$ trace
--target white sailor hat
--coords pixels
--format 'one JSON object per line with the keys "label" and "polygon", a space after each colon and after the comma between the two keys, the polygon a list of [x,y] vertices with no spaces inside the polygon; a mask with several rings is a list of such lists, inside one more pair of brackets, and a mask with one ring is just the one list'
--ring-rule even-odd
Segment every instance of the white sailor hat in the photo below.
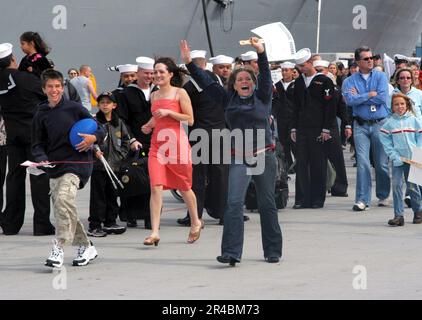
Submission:
{"label": "white sailor hat", "polygon": [[208,51],[203,50],[192,50],[190,53],[191,59],[200,58],[204,58],[205,60],[207,52]]}
{"label": "white sailor hat", "polygon": [[311,59],[312,53],[311,55],[311,50],[308,48],[303,48],[296,52],[293,56],[296,64],[302,64],[306,62]]}
{"label": "white sailor hat", "polygon": [[1,44],[0,45],[0,59],[7,57],[12,54],[13,45],[9,43],[3,43]]}
{"label": "white sailor hat", "polygon": [[224,64],[232,64],[234,61],[235,60],[231,57],[223,55],[218,55],[218,56],[210,58],[209,60],[213,65]]}
{"label": "white sailor hat", "polygon": [[329,61],[325,60],[316,60],[313,62],[313,66],[316,67],[321,67],[328,68],[329,64]]}
{"label": "white sailor hat", "polygon": [[245,53],[240,55],[240,57],[242,61],[246,61],[257,60],[258,58],[258,56],[256,52],[254,51],[249,51]]}
{"label": "white sailor hat", "polygon": [[283,62],[280,66],[280,68],[285,69],[290,69],[288,68],[293,69],[295,66],[295,64],[291,62],[285,61],[287,62]]}
{"label": "white sailor hat", "polygon": [[155,61],[154,59],[147,57],[141,56],[136,58],[136,63],[137,63],[139,68],[144,69],[152,70],[154,69],[154,65]]}
{"label": "white sailor hat", "polygon": [[128,64],[124,64],[126,65],[121,65],[117,66],[118,70],[122,75],[122,73],[133,72],[137,72],[138,68],[138,65]]}
{"label": "white sailor hat", "polygon": [[405,56],[401,54],[395,54],[394,57],[395,62],[402,61],[410,62],[410,61],[409,57]]}

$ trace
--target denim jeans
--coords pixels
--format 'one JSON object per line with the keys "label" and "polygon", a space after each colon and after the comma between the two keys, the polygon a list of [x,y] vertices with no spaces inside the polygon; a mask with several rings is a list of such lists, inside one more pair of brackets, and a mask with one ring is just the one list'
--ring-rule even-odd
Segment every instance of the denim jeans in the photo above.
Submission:
{"label": "denim jeans", "polygon": [[410,167],[407,163],[397,167],[393,166],[392,171],[393,200],[394,202],[394,216],[403,216],[404,212],[403,199],[403,193],[402,191],[403,181],[406,181],[408,191],[411,199],[411,207],[414,213],[420,212],[421,208],[421,200],[422,202],[421,193],[422,191],[420,186],[407,181]]}
{"label": "denim jeans", "polygon": [[390,191],[390,180],[389,173],[388,158],[385,152],[382,144],[379,138],[380,129],[386,120],[370,125],[368,124],[360,125],[354,120],[354,136],[357,165],[356,197],[355,202],[362,202],[369,206],[371,202],[372,185],[371,176],[370,151],[372,151],[373,159],[375,167],[376,183],[376,197],[381,200],[388,198]]}
{"label": "denim jeans", "polygon": [[261,224],[262,243],[264,252],[264,257],[281,257],[282,253],[282,235],[280,226],[278,220],[278,215],[275,203],[276,159],[272,151],[265,152],[265,168],[263,174],[251,176],[247,174],[247,168],[245,164],[236,164],[232,162],[229,169],[228,203],[224,215],[224,226],[221,250],[223,255],[229,256],[239,261],[241,260],[243,247],[244,233],[243,209],[246,192],[251,178],[254,179],[256,187],[258,210],[260,214]]}

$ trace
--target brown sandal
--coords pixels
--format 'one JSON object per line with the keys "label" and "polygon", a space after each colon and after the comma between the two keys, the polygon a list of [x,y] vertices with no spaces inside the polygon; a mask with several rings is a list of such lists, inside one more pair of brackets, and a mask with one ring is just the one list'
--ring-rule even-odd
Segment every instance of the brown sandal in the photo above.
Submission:
{"label": "brown sandal", "polygon": [[150,236],[146,238],[143,243],[144,245],[151,246],[151,245],[158,246],[158,244],[160,240],[160,238],[151,236]]}
{"label": "brown sandal", "polygon": [[190,245],[191,244],[198,240],[200,237],[201,230],[204,228],[204,222],[201,218],[201,224],[198,229],[197,231],[193,232],[191,231],[189,234],[187,241]]}

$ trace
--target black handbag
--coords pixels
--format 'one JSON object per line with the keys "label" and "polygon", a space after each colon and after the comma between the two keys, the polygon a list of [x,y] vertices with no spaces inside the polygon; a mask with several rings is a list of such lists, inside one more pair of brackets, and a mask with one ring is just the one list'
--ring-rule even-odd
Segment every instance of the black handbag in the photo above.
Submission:
{"label": "black handbag", "polygon": [[136,152],[134,156],[124,161],[120,167],[119,171],[117,176],[122,183],[124,188],[119,188],[119,196],[125,197],[129,197],[141,195],[150,193],[150,182],[148,170],[148,158],[145,154],[143,150]]}

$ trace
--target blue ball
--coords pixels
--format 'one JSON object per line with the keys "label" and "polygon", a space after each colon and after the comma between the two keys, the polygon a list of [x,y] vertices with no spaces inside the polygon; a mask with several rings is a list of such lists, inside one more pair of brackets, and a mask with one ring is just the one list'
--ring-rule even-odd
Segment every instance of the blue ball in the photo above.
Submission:
{"label": "blue ball", "polygon": [[83,141],[83,137],[79,136],[78,133],[89,134],[94,134],[97,129],[97,122],[93,119],[89,118],[85,118],[76,122],[72,127],[69,134],[69,137],[71,145],[76,149],[76,145]]}

